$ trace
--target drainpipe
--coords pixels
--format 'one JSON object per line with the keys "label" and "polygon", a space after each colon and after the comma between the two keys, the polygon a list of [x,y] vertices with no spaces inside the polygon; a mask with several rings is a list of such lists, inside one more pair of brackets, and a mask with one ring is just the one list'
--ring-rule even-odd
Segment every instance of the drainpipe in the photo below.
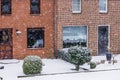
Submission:
{"label": "drainpipe", "polygon": [[53,12],[54,16],[53,14],[54,20],[53,24],[54,22],[54,57],[57,58],[57,53],[56,49],[57,51],[56,44],[56,0],[54,0],[54,12],[53,10],[54,14]]}

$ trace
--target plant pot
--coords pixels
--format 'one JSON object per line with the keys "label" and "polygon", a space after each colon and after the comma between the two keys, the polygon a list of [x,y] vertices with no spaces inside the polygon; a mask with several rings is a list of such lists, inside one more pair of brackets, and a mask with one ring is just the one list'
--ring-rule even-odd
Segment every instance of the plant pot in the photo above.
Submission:
{"label": "plant pot", "polygon": [[96,68],[96,63],[94,62],[90,62],[90,69],[92,69]]}
{"label": "plant pot", "polygon": [[108,52],[107,51],[106,56],[107,61],[111,61],[112,55],[112,53]]}

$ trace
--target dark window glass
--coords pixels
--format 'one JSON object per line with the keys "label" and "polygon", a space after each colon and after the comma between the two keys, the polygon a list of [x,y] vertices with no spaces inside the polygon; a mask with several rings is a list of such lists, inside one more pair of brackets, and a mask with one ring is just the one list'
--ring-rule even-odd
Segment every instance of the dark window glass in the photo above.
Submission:
{"label": "dark window glass", "polygon": [[63,28],[63,48],[68,48],[74,46],[78,46],[87,47],[87,26],[67,26]]}
{"label": "dark window glass", "polygon": [[27,37],[27,41],[28,39],[27,43],[27,47],[30,48],[43,48],[44,46],[44,30],[42,29],[28,29],[27,34],[28,34]]}
{"label": "dark window glass", "polygon": [[30,13],[33,14],[40,14],[40,0],[31,0],[31,7],[30,5],[31,10]]}
{"label": "dark window glass", "polygon": [[2,30],[0,30],[0,44],[3,43],[8,43],[9,39],[8,30],[6,29]]}
{"label": "dark window glass", "polygon": [[1,0],[1,14],[11,14],[11,0]]}

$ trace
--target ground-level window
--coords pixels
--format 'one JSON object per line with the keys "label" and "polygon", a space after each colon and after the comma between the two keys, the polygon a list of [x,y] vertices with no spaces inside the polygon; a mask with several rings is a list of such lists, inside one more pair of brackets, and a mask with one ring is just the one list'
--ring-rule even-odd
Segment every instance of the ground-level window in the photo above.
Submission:
{"label": "ground-level window", "polygon": [[43,48],[44,46],[44,29],[40,28],[35,28],[37,29],[33,28],[35,29],[28,29],[27,32],[27,47],[30,48]]}
{"label": "ground-level window", "polygon": [[2,15],[11,14],[11,0],[1,0],[1,13]]}
{"label": "ground-level window", "polygon": [[63,48],[68,48],[73,46],[77,46],[78,44],[78,46],[87,47],[87,26],[67,26],[63,27]]}

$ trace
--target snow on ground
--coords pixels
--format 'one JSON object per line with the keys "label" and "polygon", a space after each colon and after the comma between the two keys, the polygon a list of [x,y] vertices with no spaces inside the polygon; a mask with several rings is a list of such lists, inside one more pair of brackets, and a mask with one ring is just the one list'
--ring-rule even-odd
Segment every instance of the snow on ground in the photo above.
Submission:
{"label": "snow on ground", "polygon": [[[51,75],[35,76],[33,77],[19,78],[16,76],[20,76],[24,75],[22,70],[22,66],[23,60],[17,60],[13,59],[15,60],[0,60],[0,66],[4,66],[4,69],[1,69],[0,72],[0,76],[3,77],[3,80],[107,80],[105,79],[114,80],[119,80],[120,78],[120,70],[105,71],[95,72],[86,72],[88,73],[80,72],[84,70],[81,70],[79,71],[80,73],[63,74]],[[74,68],[74,65],[71,64],[62,60],[58,59],[42,59],[42,60],[45,65],[44,67],[43,65],[43,69],[41,74],[46,74],[61,73],[72,72],[76,72],[70,69]],[[106,64],[101,64],[96,67],[97,68],[92,70],[90,69],[91,71],[98,70],[120,69],[120,55],[116,56],[115,58],[118,62],[113,65],[114,64],[108,64],[107,60],[105,63]],[[97,57],[93,57],[92,61],[95,61],[106,60],[105,56],[95,56]],[[83,66],[81,67],[85,67],[89,69],[88,65],[86,64]],[[7,63],[5,64],[1,64],[3,63]],[[9,63],[11,64],[6,64]]]}

